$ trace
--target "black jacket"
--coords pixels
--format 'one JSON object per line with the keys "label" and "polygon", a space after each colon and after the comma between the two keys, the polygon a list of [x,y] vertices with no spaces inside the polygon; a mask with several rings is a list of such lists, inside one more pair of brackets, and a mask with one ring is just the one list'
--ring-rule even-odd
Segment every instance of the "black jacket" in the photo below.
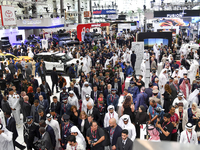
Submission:
{"label": "black jacket", "polygon": [[17,132],[15,119],[12,117],[11,116],[7,125],[7,118],[6,121],[6,128],[13,133],[13,141],[15,141],[18,136],[18,132]]}
{"label": "black jacket", "polygon": [[53,83],[58,83],[58,75],[56,71],[52,71],[51,74],[51,79]]}
{"label": "black jacket", "polygon": [[97,93],[96,99],[97,98],[95,102],[95,100],[94,91],[91,91],[91,97],[94,101],[94,104],[97,105],[98,100],[100,92],[98,90]]}
{"label": "black jacket", "polygon": [[23,103],[22,109],[23,113],[23,121],[25,122],[26,121],[26,117],[29,116],[30,116],[31,108],[31,104],[24,102]]}
{"label": "black jacket", "polygon": [[55,108],[54,107],[54,102],[52,102],[50,107],[51,109],[55,109],[55,112],[58,114],[60,114],[61,108],[61,103],[59,102],[57,102],[57,104]]}
{"label": "black jacket", "polygon": [[[116,146],[118,138],[121,137],[122,128],[118,125],[117,125],[114,132],[112,140],[112,145],[111,146],[115,145]],[[106,129],[108,132],[110,137],[110,133],[111,129],[112,128],[108,127]],[[109,139],[110,139],[110,138],[109,137]]]}
{"label": "black jacket", "polygon": [[5,112],[7,111],[8,113],[8,111],[11,112],[11,109],[9,103],[6,101],[2,100],[1,105],[1,107],[4,113]]}
{"label": "black jacket", "polygon": [[119,137],[117,141],[116,148],[116,150],[132,150],[133,148],[133,143],[128,137],[125,144],[125,146],[123,149],[122,137]]}

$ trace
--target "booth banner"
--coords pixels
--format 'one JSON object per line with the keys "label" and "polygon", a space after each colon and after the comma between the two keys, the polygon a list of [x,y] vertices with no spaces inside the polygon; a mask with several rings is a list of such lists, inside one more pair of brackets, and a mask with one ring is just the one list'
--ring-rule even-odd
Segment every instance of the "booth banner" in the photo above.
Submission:
{"label": "booth banner", "polygon": [[136,74],[140,74],[141,73],[140,68],[143,58],[144,54],[144,42],[132,42],[132,49],[135,53],[137,57],[136,56],[136,61],[135,66]]}
{"label": "booth banner", "polygon": [[64,27],[64,18],[41,18],[43,19],[37,18],[39,19],[29,19],[17,20],[17,23],[18,29],[30,29],[45,28],[51,28],[60,27]]}
{"label": "booth banner", "polygon": [[110,26],[110,23],[90,23],[88,24],[79,24],[77,27],[77,37],[79,40],[80,41],[84,41],[85,33],[90,32],[90,29],[93,28],[99,28],[105,26]]}
{"label": "booth banner", "polygon": [[11,26],[16,25],[16,23],[15,10],[13,6],[1,5],[0,6],[0,10],[1,18],[2,26]]}
{"label": "booth banner", "polygon": [[93,10],[93,15],[103,15],[116,14],[116,9],[106,9],[102,10]]}

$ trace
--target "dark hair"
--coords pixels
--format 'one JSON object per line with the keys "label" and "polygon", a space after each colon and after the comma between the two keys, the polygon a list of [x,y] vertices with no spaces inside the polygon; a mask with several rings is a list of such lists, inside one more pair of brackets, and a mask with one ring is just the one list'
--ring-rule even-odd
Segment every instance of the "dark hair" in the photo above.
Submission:
{"label": "dark hair", "polygon": [[11,111],[6,111],[4,112],[6,116],[7,115],[11,116]]}
{"label": "dark hair", "polygon": [[57,99],[57,96],[53,96],[53,99]]}
{"label": "dark hair", "polygon": [[87,116],[90,117],[94,118],[95,117],[91,114]]}
{"label": "dark hair", "polygon": [[171,116],[171,114],[167,113],[166,112],[163,116],[163,117],[170,118]]}
{"label": "dark hair", "polygon": [[128,90],[126,89],[123,90],[126,92],[128,92]]}
{"label": "dark hair", "polygon": [[126,108],[130,107],[131,103],[132,103],[131,100],[131,96],[126,96],[125,100],[124,101],[123,107]]}
{"label": "dark hair", "polygon": [[149,86],[150,87],[154,86],[153,85],[150,81]]}
{"label": "dark hair", "polygon": [[98,124],[97,125],[99,124],[95,121],[92,121],[91,125],[94,123]]}
{"label": "dark hair", "polygon": [[44,112],[41,108],[40,110],[39,108],[38,113],[40,113]]}
{"label": "dark hair", "polygon": [[54,70],[57,68],[53,67],[53,71]]}
{"label": "dark hair", "polygon": [[39,132],[43,133],[42,134],[46,131],[44,127],[40,127],[39,130]]}
{"label": "dark hair", "polygon": [[41,120],[39,123],[41,127],[45,127],[46,125],[46,124],[45,120]]}
{"label": "dark hair", "polygon": [[127,135],[128,135],[128,130],[127,129],[123,129],[121,133],[123,133]]}
{"label": "dark hair", "polygon": [[169,108],[170,111],[172,108],[176,108],[175,107],[171,105]]}
{"label": "dark hair", "polygon": [[35,101],[34,99],[34,103],[39,103],[39,100],[37,98]]}
{"label": "dark hair", "polygon": [[68,141],[76,143],[76,137],[73,135],[69,135],[67,139],[68,139]]}

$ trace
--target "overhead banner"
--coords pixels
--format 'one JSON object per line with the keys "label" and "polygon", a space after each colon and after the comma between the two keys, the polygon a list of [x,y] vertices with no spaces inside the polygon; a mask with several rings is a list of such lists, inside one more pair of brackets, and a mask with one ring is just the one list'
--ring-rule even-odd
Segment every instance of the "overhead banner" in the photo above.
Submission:
{"label": "overhead banner", "polygon": [[41,18],[43,19],[38,18],[36,19],[29,19],[17,20],[17,23],[18,29],[36,29],[49,28],[53,28],[64,27],[64,18]]}
{"label": "overhead banner", "polygon": [[16,20],[14,7],[13,6],[1,5],[0,6],[0,10],[1,18],[2,26],[15,26],[16,24]]}
{"label": "overhead banner", "polygon": [[189,17],[193,17],[200,16],[199,10],[176,10],[174,11],[154,11],[154,18],[164,18],[162,17],[166,18],[164,17],[172,18],[176,18]]}
{"label": "overhead banner", "polygon": [[80,41],[84,41],[85,33],[90,32],[90,29],[93,28],[99,28],[105,26],[110,26],[110,23],[90,23],[88,24],[79,24],[77,27],[77,37],[79,40]]}
{"label": "overhead banner", "polygon": [[93,15],[103,15],[116,14],[116,9],[106,9],[102,10],[93,10]]}

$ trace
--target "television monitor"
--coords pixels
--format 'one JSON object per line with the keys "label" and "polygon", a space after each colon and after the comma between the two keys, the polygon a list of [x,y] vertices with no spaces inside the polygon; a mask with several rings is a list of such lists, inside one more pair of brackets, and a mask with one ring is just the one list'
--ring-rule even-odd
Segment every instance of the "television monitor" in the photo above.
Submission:
{"label": "television monitor", "polygon": [[16,35],[16,41],[22,41],[23,37],[22,39],[22,35]]}
{"label": "television monitor", "polygon": [[160,46],[162,42],[163,45],[168,45],[168,39],[156,38],[147,38],[149,39],[144,39],[144,47],[147,48],[153,48],[154,45],[157,44],[157,46]]}
{"label": "television monitor", "polygon": [[9,40],[9,37],[1,37],[1,40]]}

